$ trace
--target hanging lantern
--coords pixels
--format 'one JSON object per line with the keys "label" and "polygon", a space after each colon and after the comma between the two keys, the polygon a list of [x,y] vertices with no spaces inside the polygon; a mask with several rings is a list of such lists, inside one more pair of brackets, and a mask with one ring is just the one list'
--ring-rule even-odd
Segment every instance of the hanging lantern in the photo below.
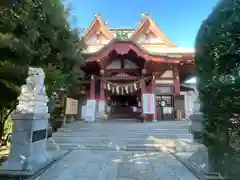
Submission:
{"label": "hanging lantern", "polygon": [[121,88],[121,94],[124,95],[124,88]]}
{"label": "hanging lantern", "polygon": [[115,92],[115,88],[113,86],[112,88],[112,93],[114,93]]}
{"label": "hanging lantern", "polygon": [[128,86],[125,87],[126,93],[127,95],[128,93]]}
{"label": "hanging lantern", "polygon": [[130,92],[133,93],[133,88],[134,87],[130,86]]}

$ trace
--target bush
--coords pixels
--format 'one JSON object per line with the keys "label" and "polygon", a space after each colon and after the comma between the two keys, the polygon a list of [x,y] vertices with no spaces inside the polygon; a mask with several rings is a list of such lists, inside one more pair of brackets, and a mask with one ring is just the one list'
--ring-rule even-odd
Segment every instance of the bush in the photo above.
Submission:
{"label": "bush", "polygon": [[203,23],[199,31],[196,41],[196,58],[195,60],[197,69],[198,85],[199,92],[202,105],[201,110],[204,115],[204,143],[208,147],[211,154],[214,154],[213,161],[218,162],[214,165],[216,171],[219,171],[223,174],[227,174],[240,176],[240,175],[236,167],[240,165],[238,160],[240,156],[239,152],[240,146],[240,122],[239,118],[240,114],[240,95],[239,97],[240,83],[239,71],[240,63],[240,34],[240,0],[222,0],[215,8],[209,16]]}

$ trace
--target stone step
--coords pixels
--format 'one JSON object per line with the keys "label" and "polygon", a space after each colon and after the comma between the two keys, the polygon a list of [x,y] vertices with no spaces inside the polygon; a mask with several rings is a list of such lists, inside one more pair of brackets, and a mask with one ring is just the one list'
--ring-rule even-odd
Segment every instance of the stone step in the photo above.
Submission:
{"label": "stone step", "polygon": [[[70,143],[58,144],[49,144],[47,145],[47,149],[69,150],[81,149],[84,150],[114,150],[133,151],[161,151],[162,146],[159,146],[151,144],[140,144],[130,145],[112,144],[109,145],[105,144],[106,145],[100,144],[78,144],[72,143],[68,142]],[[165,150],[167,149],[172,152],[186,152],[184,153],[192,152],[194,148],[173,146],[174,147],[168,147],[164,148]]]}
{"label": "stone step", "polygon": [[156,133],[154,134],[161,133],[178,133],[180,134],[185,133],[189,133],[189,131],[188,130],[180,131],[171,130],[161,131],[152,131],[148,130],[142,131],[124,131],[126,130],[118,131],[96,131],[98,130],[94,131],[93,130],[91,131],[84,131],[80,129],[78,131],[74,131],[70,129],[68,130],[60,130],[56,133],[71,133],[75,134],[76,132],[76,134],[81,133],[91,133],[95,134],[99,133],[106,134],[123,133],[139,134],[142,133]]}
{"label": "stone step", "polygon": [[64,138],[56,137],[51,139],[50,141],[61,142],[69,141],[74,142],[94,142],[92,143],[96,142],[109,141],[120,141],[118,140],[123,141],[138,141],[144,139],[149,142],[154,142],[158,143],[157,142],[162,140],[163,139],[170,139],[168,140],[174,139],[178,139],[180,141],[183,139],[190,139],[189,137],[185,138],[187,137],[181,137],[177,138],[175,137],[171,138],[166,136],[167,137],[160,138],[158,139],[154,138],[156,139],[144,138],[111,138],[107,137],[91,138]]}
{"label": "stone step", "polygon": [[119,134],[115,133],[117,134],[100,134],[102,133],[97,134],[87,133],[88,134],[83,133],[78,134],[64,133],[55,133],[54,132],[53,137],[99,137],[103,136],[108,137],[137,137],[141,136],[142,137],[148,137],[150,136],[159,137],[168,135],[173,136],[192,136],[189,134],[180,134],[174,133],[176,134],[168,133],[170,134],[166,133],[160,133],[154,134],[150,133],[142,134],[132,134],[128,133],[127,135],[127,133]]}
{"label": "stone step", "polygon": [[[47,146],[48,149],[59,149],[68,150],[75,149],[104,150],[108,150],[141,151],[159,151],[161,148],[157,146],[169,146],[166,148],[170,148],[174,150],[183,149],[181,144],[176,144],[177,148],[166,143],[168,140],[172,142],[174,139],[182,142],[192,140],[192,135],[188,133],[188,128],[182,127],[178,129],[174,129],[174,126],[171,125],[171,129],[165,128],[164,124],[159,128],[155,129],[149,126],[144,126],[144,124],[126,124],[121,124],[121,128],[116,128],[120,126],[112,126],[112,124],[107,123],[103,126],[96,123],[88,124],[82,123],[72,123],[74,124],[69,124],[64,127],[59,129],[58,132],[54,133],[52,138],[48,139]],[[185,148],[186,152],[189,148]]]}
{"label": "stone step", "polygon": [[153,136],[170,135],[191,135],[188,133],[169,133],[171,132],[164,133],[160,132],[162,133],[148,133],[150,132],[142,133],[128,133],[130,132],[122,133],[83,133],[85,132],[81,133],[77,133],[65,132],[66,133],[62,132],[56,132],[58,133],[54,133],[53,136],[72,136],[70,137],[77,136],[75,137],[80,136],[93,136],[91,137],[98,136],[117,136],[121,137],[136,136],[142,135],[140,136]]}
{"label": "stone step", "polygon": [[63,133],[80,134],[100,134],[98,133],[103,134],[126,134],[124,133],[133,134],[161,134],[165,133],[172,134],[189,134],[189,131],[188,130],[180,131],[171,130],[161,131],[152,131],[148,130],[144,131],[123,131],[125,130],[119,131],[82,131],[80,128],[78,131],[66,130],[64,131],[60,130],[57,132],[55,133],[59,134]]}
{"label": "stone step", "polygon": [[48,144],[47,149],[51,149],[66,150],[74,150],[78,149],[87,150],[116,150],[133,151],[160,151],[160,148],[153,146],[149,144],[148,146],[141,145],[137,145],[133,146],[127,145],[127,146],[115,144],[110,145],[92,144],[83,145],[67,143],[65,144]]}
{"label": "stone step", "polygon": [[173,143],[175,144],[168,144],[165,142],[161,142],[157,143],[149,141],[137,141],[133,142],[119,141],[113,142],[109,141],[101,142],[91,142],[93,141],[85,142],[72,142],[66,141],[64,142],[48,141],[47,145],[48,149],[65,149],[63,150],[70,149],[98,149],[105,149],[103,148],[110,149],[117,149],[130,150],[135,150],[152,151],[161,150],[161,148],[168,149],[175,152],[192,152],[198,148],[199,147],[193,145],[189,146],[183,146],[181,143],[177,142]]}
{"label": "stone step", "polygon": [[[170,127],[164,128],[164,126],[161,128],[156,129],[150,128],[135,128],[123,127],[121,128],[125,128],[121,130],[131,131],[144,131],[148,130],[155,131],[163,131],[170,130],[183,131],[188,129],[188,127],[184,128],[168,128]],[[82,127],[75,126],[71,127],[63,127],[59,130],[63,130],[62,131],[71,129],[72,130],[80,130],[78,129],[86,131],[93,130],[93,129],[94,128],[94,130],[111,131],[119,130],[121,129],[108,129],[107,125],[105,128],[100,127],[102,128],[100,128],[91,127],[86,128]]]}

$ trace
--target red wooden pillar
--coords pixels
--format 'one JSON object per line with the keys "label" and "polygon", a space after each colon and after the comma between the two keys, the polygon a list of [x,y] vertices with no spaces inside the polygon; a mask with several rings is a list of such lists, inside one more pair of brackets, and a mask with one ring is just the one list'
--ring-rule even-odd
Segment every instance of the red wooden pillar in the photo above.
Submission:
{"label": "red wooden pillar", "polygon": [[146,87],[145,80],[143,78],[140,80],[141,94],[147,93],[146,92]]}
{"label": "red wooden pillar", "polygon": [[90,99],[95,99],[95,78],[92,74],[91,78],[90,91]]}
{"label": "red wooden pillar", "polygon": [[145,80],[143,76],[140,81],[141,95],[141,104],[142,114],[141,112],[143,120],[145,119],[143,111],[143,94],[146,93],[146,89]]}
{"label": "red wooden pillar", "polygon": [[154,101],[155,111],[153,115],[153,119],[151,120],[157,120],[156,114],[157,114],[156,99],[156,80],[154,75],[153,77],[151,87],[151,91],[154,96]]}
{"label": "red wooden pillar", "polygon": [[100,72],[101,76],[100,85],[100,99],[101,101],[105,101],[105,96],[104,83],[103,79],[104,77],[104,70],[101,70]]}
{"label": "red wooden pillar", "polygon": [[179,69],[179,64],[174,64],[173,69],[174,83],[174,87],[175,95],[180,95],[180,84]]}

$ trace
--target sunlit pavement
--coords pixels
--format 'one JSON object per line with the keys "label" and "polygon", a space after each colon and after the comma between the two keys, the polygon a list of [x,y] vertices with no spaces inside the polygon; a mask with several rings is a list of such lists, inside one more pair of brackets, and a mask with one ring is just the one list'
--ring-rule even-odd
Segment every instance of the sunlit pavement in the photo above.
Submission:
{"label": "sunlit pavement", "polygon": [[184,152],[191,151],[192,136],[188,133],[188,122],[173,122],[141,123],[130,121],[107,121],[109,122],[93,123],[76,122],[63,128],[58,132],[54,134],[53,138],[48,141],[48,149],[67,150],[71,152],[39,176],[36,180],[50,180],[54,179],[61,180],[196,180],[197,178],[182,164],[172,155],[176,152]]}

